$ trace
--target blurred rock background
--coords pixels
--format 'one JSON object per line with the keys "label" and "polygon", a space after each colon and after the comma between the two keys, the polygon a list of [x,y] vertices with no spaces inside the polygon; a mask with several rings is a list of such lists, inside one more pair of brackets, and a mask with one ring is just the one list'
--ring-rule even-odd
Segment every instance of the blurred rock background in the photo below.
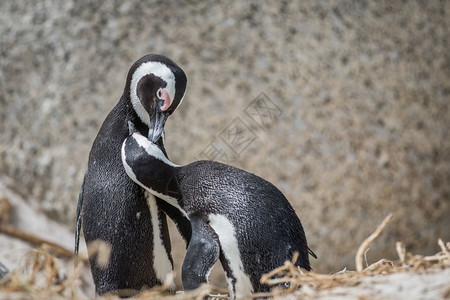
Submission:
{"label": "blurred rock background", "polygon": [[[311,248],[318,254],[319,260],[312,262],[315,272],[330,272],[353,266],[356,249],[386,215],[392,211],[395,217],[367,254],[370,263],[380,258],[395,258],[395,242],[401,239],[413,253],[432,254],[437,251],[437,238],[450,239],[450,1],[251,1],[247,2],[157,1],[4,1],[0,3],[0,173],[13,178],[22,193],[38,201],[34,204],[55,220],[73,227],[77,198],[91,145],[105,117],[120,98],[128,69],[135,60],[148,53],[159,53],[171,57],[185,70],[189,81],[185,101],[169,120],[166,127],[166,148],[172,160],[179,164],[202,158],[221,160],[260,175],[278,186],[292,203],[303,222]],[[184,252],[179,236],[173,232],[177,261],[182,259]],[[245,137],[236,149],[233,132],[240,127]],[[269,104],[270,111],[264,110],[264,104]]]}

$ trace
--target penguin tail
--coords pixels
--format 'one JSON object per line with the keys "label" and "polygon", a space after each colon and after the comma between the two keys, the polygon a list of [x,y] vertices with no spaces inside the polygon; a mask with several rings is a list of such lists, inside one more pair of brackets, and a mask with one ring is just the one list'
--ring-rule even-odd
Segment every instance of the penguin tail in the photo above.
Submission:
{"label": "penguin tail", "polygon": [[309,255],[310,255],[314,258],[317,259],[318,258],[316,254],[308,247],[308,251]]}
{"label": "penguin tail", "polygon": [[83,202],[83,194],[86,175],[85,175],[83,179],[78,199],[76,215],[76,219],[75,240],[74,255],[75,261],[75,265],[77,264],[78,258],[79,248],[79,244],[81,229],[82,220],[81,213]]}

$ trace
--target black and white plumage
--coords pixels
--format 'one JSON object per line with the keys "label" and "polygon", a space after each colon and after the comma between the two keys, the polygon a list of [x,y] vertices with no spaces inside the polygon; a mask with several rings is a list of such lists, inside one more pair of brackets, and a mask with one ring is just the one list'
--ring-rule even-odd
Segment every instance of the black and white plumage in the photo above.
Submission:
{"label": "black and white plumage", "polygon": [[[88,248],[89,259],[97,295],[111,292],[124,296],[132,295],[145,287],[151,287],[162,283],[173,269],[170,240],[165,212],[174,220],[186,241],[190,240],[191,230],[189,221],[179,210],[148,193],[128,177],[123,168],[121,157],[121,144],[128,135],[127,121],[133,121],[141,133],[146,135],[158,129],[161,135],[165,119],[172,113],[181,102],[184,96],[187,80],[183,70],[168,58],[160,55],[146,55],[134,63],[129,70],[124,91],[118,103],[109,114],[105,120],[94,142],[90,152],[88,166],[80,193],[77,211],[77,224],[75,242],[75,250],[77,254],[81,223]],[[155,102],[162,103],[163,112],[158,120],[151,116]],[[163,138],[158,137],[158,143],[164,153]]]}
{"label": "black and white plumage", "polygon": [[182,280],[185,290],[194,289],[207,280],[210,270],[219,258],[227,275],[231,298],[245,298],[253,292],[269,291],[269,287],[262,285],[259,281],[262,274],[266,273],[292,259],[296,251],[300,254],[296,265],[310,271],[308,253],[314,254],[309,250],[301,222],[286,198],[274,185],[255,175],[227,165],[211,161],[199,161],[183,166],[176,165],[169,161],[158,146],[136,131],[130,122],[130,135],[124,142],[122,148],[122,160],[127,174],[137,183],[162,199],[184,211],[191,221],[192,235],[182,267]]}

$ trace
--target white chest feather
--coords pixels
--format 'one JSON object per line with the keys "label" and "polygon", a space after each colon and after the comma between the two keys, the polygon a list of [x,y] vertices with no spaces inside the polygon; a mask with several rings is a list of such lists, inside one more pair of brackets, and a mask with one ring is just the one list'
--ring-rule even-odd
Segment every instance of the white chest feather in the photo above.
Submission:
{"label": "white chest feather", "polygon": [[[154,268],[157,278],[163,283],[172,277],[170,276],[173,271],[173,267],[163,243],[162,236],[161,238],[160,222],[158,216],[158,209],[155,198],[151,193],[146,193],[148,206],[150,211],[153,231],[153,254]],[[173,281],[169,283],[172,289],[175,290],[175,285]]]}
{"label": "white chest feather", "polygon": [[230,279],[228,282],[232,300],[236,296],[237,299],[246,298],[254,291],[250,280],[248,276],[245,272],[241,258],[235,231],[233,224],[224,216],[211,214],[209,215],[210,225],[214,230],[218,236],[221,248],[230,265],[229,266],[234,278],[236,278],[235,291],[236,295],[233,295],[233,287]]}

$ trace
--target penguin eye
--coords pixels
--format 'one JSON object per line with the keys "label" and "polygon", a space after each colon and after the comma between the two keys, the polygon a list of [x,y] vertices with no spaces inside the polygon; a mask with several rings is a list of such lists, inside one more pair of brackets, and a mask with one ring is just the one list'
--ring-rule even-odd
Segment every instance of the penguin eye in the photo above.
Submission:
{"label": "penguin eye", "polygon": [[161,88],[159,89],[158,89],[157,93],[157,97],[160,99],[162,99],[163,95],[162,97],[162,92]]}

